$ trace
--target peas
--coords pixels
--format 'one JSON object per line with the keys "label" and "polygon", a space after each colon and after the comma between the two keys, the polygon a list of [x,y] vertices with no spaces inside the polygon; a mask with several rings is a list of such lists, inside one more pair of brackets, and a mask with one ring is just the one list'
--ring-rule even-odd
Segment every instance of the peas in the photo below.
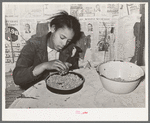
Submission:
{"label": "peas", "polygon": [[49,77],[47,81],[49,82],[47,84],[51,87],[58,89],[67,90],[72,89],[76,87],[82,83],[83,81],[79,76],[72,73],[68,73],[68,74],[63,76],[59,75],[55,74],[57,75],[53,75]]}

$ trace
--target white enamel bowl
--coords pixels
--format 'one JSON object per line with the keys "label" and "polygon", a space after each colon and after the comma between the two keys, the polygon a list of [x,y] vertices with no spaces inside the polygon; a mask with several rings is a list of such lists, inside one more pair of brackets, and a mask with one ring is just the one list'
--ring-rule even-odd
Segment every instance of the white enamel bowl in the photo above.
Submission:
{"label": "white enamel bowl", "polygon": [[[111,61],[104,63],[97,66],[97,71],[99,75],[101,81],[104,88],[109,91],[113,93],[122,94],[126,94],[131,92],[134,91],[139,84],[142,79],[143,79],[145,74],[142,68],[139,66],[133,63],[129,62],[114,61]],[[116,78],[119,78],[119,80],[116,80]]]}

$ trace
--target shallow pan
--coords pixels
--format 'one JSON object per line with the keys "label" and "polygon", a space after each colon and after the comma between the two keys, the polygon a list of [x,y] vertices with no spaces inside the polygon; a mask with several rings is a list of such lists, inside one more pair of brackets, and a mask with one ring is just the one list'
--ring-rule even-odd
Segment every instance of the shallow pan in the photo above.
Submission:
{"label": "shallow pan", "polygon": [[60,89],[53,87],[48,84],[48,81],[49,77],[53,76],[54,75],[58,75],[58,73],[55,73],[47,76],[47,78],[45,80],[47,89],[54,93],[61,94],[70,94],[74,93],[78,91],[82,88],[85,81],[85,79],[81,74],[74,72],[70,72],[67,74],[71,73],[70,74],[78,75],[77,76],[82,79],[82,83],[80,83],[80,84],[73,88],[64,89]]}

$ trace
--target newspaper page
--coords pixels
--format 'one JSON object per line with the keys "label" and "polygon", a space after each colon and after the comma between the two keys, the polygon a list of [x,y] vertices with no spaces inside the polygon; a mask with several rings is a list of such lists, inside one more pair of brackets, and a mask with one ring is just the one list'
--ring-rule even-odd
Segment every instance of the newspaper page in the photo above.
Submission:
{"label": "newspaper page", "polygon": [[[88,56],[88,60],[95,62],[99,62],[102,58],[104,63],[104,51],[105,53],[108,49],[107,43],[108,44],[115,41],[115,35],[117,35],[117,33],[116,32],[112,32],[113,38],[114,39],[110,39],[111,41],[108,40],[108,38],[110,34],[111,29],[115,30],[115,29],[117,25],[117,18],[101,17],[103,18],[97,17],[80,17],[79,19],[82,26],[81,30],[84,31],[85,35],[90,35],[91,39],[91,48],[89,50],[92,52],[89,54],[85,56]],[[111,45],[111,47],[114,47],[114,44],[112,43]],[[112,52],[112,54],[114,54],[114,48]],[[109,57],[108,55],[107,57]],[[113,55],[112,57],[114,57]]]}
{"label": "newspaper page", "polygon": [[127,4],[128,11],[129,15],[134,14],[140,14],[140,4]]}
{"label": "newspaper page", "polygon": [[70,13],[70,4],[47,4],[49,3],[42,5],[43,7],[43,15],[47,17],[49,17],[56,13],[58,13],[60,11],[65,11],[69,13]]}
{"label": "newspaper page", "polygon": [[17,60],[20,53],[20,48],[21,50],[20,44],[21,46],[20,42],[19,31],[19,25],[18,18],[8,17],[6,18],[5,19],[5,59],[6,67],[6,71],[12,71],[12,70],[14,66],[14,64]]}

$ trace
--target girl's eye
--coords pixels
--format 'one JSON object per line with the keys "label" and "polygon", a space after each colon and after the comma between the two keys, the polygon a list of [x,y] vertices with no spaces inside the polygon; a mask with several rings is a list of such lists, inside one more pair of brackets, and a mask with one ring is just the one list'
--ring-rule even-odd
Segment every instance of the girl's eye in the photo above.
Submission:
{"label": "girl's eye", "polygon": [[65,37],[61,36],[60,37],[61,39],[65,39]]}
{"label": "girl's eye", "polygon": [[[64,40],[65,38],[66,40],[66,37],[62,35],[60,35],[60,39]],[[69,38],[66,42],[66,45],[70,43],[71,41]]]}

